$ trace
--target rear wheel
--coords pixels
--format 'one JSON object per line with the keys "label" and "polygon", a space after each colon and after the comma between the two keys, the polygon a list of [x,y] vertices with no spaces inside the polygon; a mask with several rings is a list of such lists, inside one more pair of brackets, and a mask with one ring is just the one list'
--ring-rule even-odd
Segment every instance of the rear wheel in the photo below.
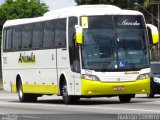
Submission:
{"label": "rear wheel", "polygon": [[22,83],[21,80],[18,82],[17,89],[20,102],[36,102],[37,100],[37,96],[33,94],[31,94],[23,93]]}
{"label": "rear wheel", "polygon": [[129,103],[132,97],[132,95],[119,95],[119,98],[120,102],[125,103]]}
{"label": "rear wheel", "polygon": [[61,91],[62,89],[62,97],[65,104],[73,104],[79,101],[80,99],[80,97],[76,96],[72,96],[68,95],[68,92],[67,85],[66,81],[63,81],[62,87]]}

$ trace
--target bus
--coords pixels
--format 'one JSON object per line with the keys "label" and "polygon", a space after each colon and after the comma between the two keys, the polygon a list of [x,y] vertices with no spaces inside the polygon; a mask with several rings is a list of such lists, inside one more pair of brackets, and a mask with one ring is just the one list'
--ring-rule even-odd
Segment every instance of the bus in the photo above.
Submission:
{"label": "bus", "polygon": [[2,59],[2,70],[4,90],[12,92],[18,92],[20,102],[33,102],[37,101],[37,98],[46,95],[57,95],[62,97],[65,104],[69,104],[77,102],[80,98],[107,97],[118,96],[120,101],[120,102],[127,103],[137,94],[146,94],[150,92],[150,55],[149,48],[158,42],[158,32],[156,27],[151,25],[146,25],[143,14],[137,11],[129,10],[124,10],[112,5],[83,5],[81,6],[77,6],[55,10],[49,12],[40,17],[11,20],[6,21],[3,27],[1,55]]}

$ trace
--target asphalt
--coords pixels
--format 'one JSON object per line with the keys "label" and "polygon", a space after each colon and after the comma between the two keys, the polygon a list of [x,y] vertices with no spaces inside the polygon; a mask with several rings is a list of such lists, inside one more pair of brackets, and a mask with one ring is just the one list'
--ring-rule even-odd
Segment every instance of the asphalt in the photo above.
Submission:
{"label": "asphalt", "polygon": [[[83,98],[78,102],[75,104],[69,105],[65,105],[63,101],[61,96],[47,96],[39,97],[37,102],[33,103],[20,103],[17,94],[10,93],[3,91],[5,92],[0,92],[0,112],[3,116],[2,117],[5,117],[1,120],[11,120],[17,120],[12,114],[14,115],[18,115],[18,120],[25,120],[31,120],[28,118],[34,118],[34,120],[82,120],[135,120],[151,120],[155,119],[160,120],[160,95],[156,95],[154,99],[148,98],[146,98],[146,95],[139,95],[132,99],[130,103],[120,103],[118,97],[106,98],[107,97],[99,98],[93,98],[89,99]],[[6,119],[5,115],[7,114],[12,116],[8,116],[9,117],[13,117]],[[115,115],[117,116],[109,116],[110,114]],[[20,115],[19,117],[19,114],[26,114],[22,116]],[[152,115],[159,115],[154,117],[155,116],[149,116]],[[68,118],[64,115],[69,115]],[[144,116],[145,113],[148,116]],[[0,116],[0,120],[2,119],[0,114]],[[108,116],[104,116],[102,115],[107,115]],[[75,116],[72,115],[77,115]],[[54,118],[51,117],[56,117]],[[142,118],[140,119],[137,118]]]}

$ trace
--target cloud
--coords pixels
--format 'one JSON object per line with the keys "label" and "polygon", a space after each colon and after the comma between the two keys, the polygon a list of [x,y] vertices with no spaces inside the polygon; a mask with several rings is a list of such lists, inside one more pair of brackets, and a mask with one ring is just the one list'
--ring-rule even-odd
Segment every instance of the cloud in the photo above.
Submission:
{"label": "cloud", "polygon": [[[48,5],[50,10],[62,8],[66,7],[75,6],[76,4],[75,0],[40,0],[41,2],[46,3],[47,7]],[[0,0],[0,4],[4,3],[4,0]]]}
{"label": "cloud", "polygon": [[75,6],[76,4],[74,0],[42,0],[40,1],[46,3],[46,5],[48,5],[50,10],[62,8],[66,7]]}
{"label": "cloud", "polygon": [[0,6],[3,2],[4,4],[4,0],[0,0]]}

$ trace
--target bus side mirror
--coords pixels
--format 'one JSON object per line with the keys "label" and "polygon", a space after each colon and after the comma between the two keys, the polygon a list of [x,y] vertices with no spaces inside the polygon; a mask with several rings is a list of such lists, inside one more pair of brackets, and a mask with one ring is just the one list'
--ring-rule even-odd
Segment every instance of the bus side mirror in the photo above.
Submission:
{"label": "bus side mirror", "polygon": [[76,33],[76,43],[81,45],[82,43],[83,45],[83,30],[81,26],[77,25],[75,25]]}
{"label": "bus side mirror", "polygon": [[159,35],[157,27],[155,27],[155,26],[151,24],[147,24],[147,28],[149,39],[150,44],[151,46],[158,43],[159,41]]}

